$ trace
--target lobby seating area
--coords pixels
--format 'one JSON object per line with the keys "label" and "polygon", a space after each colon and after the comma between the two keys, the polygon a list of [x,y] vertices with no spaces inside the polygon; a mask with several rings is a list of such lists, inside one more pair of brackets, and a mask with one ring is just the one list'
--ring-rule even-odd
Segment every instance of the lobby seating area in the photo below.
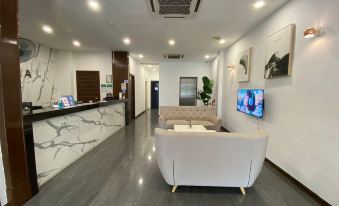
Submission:
{"label": "lobby seating area", "polygon": [[339,137],[337,129],[339,122],[339,12],[339,0],[121,0],[0,0],[0,206],[243,206],[339,206]]}
{"label": "lobby seating area", "polygon": [[155,146],[157,162],[160,170],[167,184],[174,186],[171,192],[175,192],[178,186],[202,186],[225,187],[237,187],[241,188],[242,194],[245,195],[245,188],[251,187],[254,183],[261,171],[266,154],[268,142],[268,136],[265,132],[243,133],[209,132],[190,132],[189,129],[185,132],[169,131],[158,128],[155,131]]}
{"label": "lobby seating area", "polygon": [[161,128],[166,129],[174,129],[174,125],[188,125],[190,120],[192,125],[200,125],[204,126],[207,130],[215,130],[217,131],[221,129],[222,120],[216,116],[216,107],[202,106],[161,106],[160,111],[159,124]]}

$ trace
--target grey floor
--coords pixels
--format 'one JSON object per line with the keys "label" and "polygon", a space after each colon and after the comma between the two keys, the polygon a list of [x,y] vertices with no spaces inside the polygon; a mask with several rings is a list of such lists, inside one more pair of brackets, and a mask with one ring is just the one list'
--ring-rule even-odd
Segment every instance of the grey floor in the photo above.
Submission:
{"label": "grey floor", "polygon": [[252,188],[248,189],[246,196],[242,196],[238,188],[189,187],[179,187],[176,193],[170,193],[170,187],[164,182],[156,163],[153,148],[154,142],[153,131],[157,124],[157,111],[149,111],[126,127],[122,129],[60,173],[40,188],[40,192],[25,205],[44,206],[58,205],[67,206],[93,205],[104,206],[108,205],[121,206],[139,205],[144,206],[165,206],[169,205],[184,206],[213,206],[234,206],[238,205],[251,206],[276,206],[289,205],[304,206],[318,205],[310,197],[300,190],[287,179],[272,168],[268,164],[264,164],[263,170]]}

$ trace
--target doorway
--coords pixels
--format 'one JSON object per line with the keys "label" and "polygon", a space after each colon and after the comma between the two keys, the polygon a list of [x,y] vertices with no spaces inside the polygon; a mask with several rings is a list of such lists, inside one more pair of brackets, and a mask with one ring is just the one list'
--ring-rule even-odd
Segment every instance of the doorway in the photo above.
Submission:
{"label": "doorway", "polygon": [[179,106],[196,106],[197,104],[197,81],[198,81],[197,77],[180,77],[180,82],[179,89],[180,87],[179,96]]}
{"label": "doorway", "polygon": [[89,102],[91,101],[95,102],[100,101],[100,80],[99,71],[76,71],[76,75],[77,95],[77,101]]}
{"label": "doorway", "polygon": [[130,112],[130,119],[135,119],[135,79],[134,75],[129,75],[130,79],[129,84],[129,90],[128,94],[129,98]]}
{"label": "doorway", "polygon": [[151,109],[158,109],[159,107],[159,81],[151,81]]}

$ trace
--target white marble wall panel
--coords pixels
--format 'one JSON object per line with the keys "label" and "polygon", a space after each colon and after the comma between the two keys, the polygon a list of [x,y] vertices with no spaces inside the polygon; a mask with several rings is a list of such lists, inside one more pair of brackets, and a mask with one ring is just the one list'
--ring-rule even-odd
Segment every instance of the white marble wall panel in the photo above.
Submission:
{"label": "white marble wall panel", "polygon": [[[56,94],[55,81],[56,72],[55,59],[55,50],[51,48],[39,44],[37,50],[37,54],[33,58],[28,61],[24,62],[20,64],[21,76],[22,100],[24,102],[32,102],[34,105],[49,106],[57,100]],[[25,76],[27,70],[31,73],[31,77]]]}
{"label": "white marble wall panel", "polygon": [[117,104],[67,115],[36,122],[33,123],[34,142],[37,173],[39,187],[66,167],[103,141],[118,130],[125,126],[125,107],[124,103]]}

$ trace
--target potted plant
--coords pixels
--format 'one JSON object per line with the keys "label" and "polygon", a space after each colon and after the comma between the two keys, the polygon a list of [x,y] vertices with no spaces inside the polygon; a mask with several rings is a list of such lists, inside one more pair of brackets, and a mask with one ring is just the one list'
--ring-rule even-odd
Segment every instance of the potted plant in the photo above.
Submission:
{"label": "potted plant", "polygon": [[209,79],[207,76],[203,76],[205,77],[202,77],[203,85],[203,89],[201,90],[197,89],[197,99],[201,100],[204,105],[207,106],[210,104],[211,96],[213,87],[214,81]]}

